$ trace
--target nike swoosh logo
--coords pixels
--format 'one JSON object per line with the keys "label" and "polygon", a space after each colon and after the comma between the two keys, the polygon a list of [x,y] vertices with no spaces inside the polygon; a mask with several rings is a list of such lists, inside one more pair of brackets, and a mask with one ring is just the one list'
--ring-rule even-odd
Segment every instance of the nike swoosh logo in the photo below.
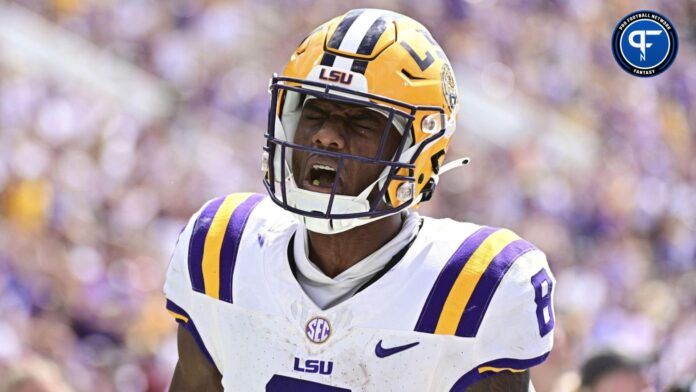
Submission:
{"label": "nike swoosh logo", "polygon": [[394,347],[390,348],[382,348],[382,340],[380,340],[375,348],[375,354],[380,358],[384,358],[395,354],[411,348],[417,346],[420,342],[416,342],[404,345]]}

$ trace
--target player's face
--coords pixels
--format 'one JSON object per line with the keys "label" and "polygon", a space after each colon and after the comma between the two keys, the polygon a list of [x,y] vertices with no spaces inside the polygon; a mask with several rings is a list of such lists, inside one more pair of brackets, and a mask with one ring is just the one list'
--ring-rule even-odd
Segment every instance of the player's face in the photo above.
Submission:
{"label": "player's face", "polygon": [[[295,136],[294,142],[301,145],[342,153],[365,157],[375,157],[378,151],[381,138],[387,124],[387,119],[384,115],[364,107],[313,98],[304,105]],[[292,159],[292,169],[297,183],[300,188],[323,193],[330,193],[332,188],[339,160],[331,157],[295,150]],[[337,184],[337,194],[356,196],[378,177],[385,166],[360,162],[350,159],[346,159]],[[381,159],[390,159],[396,152],[401,136],[392,124],[387,135]]]}

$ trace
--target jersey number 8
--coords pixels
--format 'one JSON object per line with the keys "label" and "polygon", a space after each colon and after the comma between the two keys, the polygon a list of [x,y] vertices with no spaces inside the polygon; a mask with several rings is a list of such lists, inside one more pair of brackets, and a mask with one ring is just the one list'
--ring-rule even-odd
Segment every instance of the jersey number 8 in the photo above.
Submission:
{"label": "jersey number 8", "polygon": [[540,336],[543,337],[553,329],[554,325],[554,317],[552,303],[552,295],[553,283],[545,269],[542,269],[531,278],[531,282],[535,290],[536,314],[539,328]]}

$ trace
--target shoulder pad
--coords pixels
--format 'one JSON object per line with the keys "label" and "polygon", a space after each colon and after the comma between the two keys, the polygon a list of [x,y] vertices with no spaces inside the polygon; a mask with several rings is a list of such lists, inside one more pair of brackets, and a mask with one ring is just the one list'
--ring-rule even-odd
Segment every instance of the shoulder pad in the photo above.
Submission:
{"label": "shoulder pad", "polygon": [[490,227],[482,227],[465,239],[444,266],[429,294],[415,328],[416,331],[430,333],[471,337],[475,336],[492,298],[503,277],[515,261],[522,255],[536,248],[510,230]]}

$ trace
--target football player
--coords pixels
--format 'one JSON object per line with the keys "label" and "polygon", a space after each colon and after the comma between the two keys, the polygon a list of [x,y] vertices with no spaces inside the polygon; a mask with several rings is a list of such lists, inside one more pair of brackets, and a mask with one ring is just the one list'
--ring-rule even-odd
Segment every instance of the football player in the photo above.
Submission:
{"label": "football player", "polygon": [[443,172],[468,162],[462,158],[443,166],[445,153],[456,126],[458,91],[449,60],[425,27],[409,17],[383,10],[356,8],[316,28],[296,49],[281,75],[272,77],[269,122],[263,154],[264,182],[268,195],[237,193],[211,200],[193,215],[180,236],[169,267],[165,287],[168,309],[180,324],[178,335],[179,357],[171,387],[174,391],[232,390],[237,391],[449,391],[482,390],[526,391],[532,389],[528,369],[544,361],[552,347],[554,320],[552,297],[554,279],[541,251],[509,230],[423,216],[409,210],[430,198]]}

